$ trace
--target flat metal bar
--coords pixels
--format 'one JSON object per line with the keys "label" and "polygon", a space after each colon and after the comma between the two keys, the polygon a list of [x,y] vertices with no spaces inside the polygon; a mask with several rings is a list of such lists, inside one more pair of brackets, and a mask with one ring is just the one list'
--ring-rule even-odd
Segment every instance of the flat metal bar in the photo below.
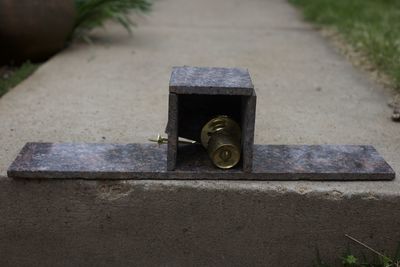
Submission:
{"label": "flat metal bar", "polygon": [[207,154],[200,145],[184,145],[179,147],[179,151],[176,169],[172,171],[167,171],[167,146],[154,144],[123,144],[63,143],[27,143],[8,170],[8,176],[13,178],[36,179],[169,179],[198,180],[317,180],[325,181],[332,180],[348,181],[355,180],[391,180],[395,178],[395,173],[389,165],[372,146],[344,145],[254,145],[253,171],[249,173],[244,172],[238,169],[222,170],[215,168],[208,158]]}

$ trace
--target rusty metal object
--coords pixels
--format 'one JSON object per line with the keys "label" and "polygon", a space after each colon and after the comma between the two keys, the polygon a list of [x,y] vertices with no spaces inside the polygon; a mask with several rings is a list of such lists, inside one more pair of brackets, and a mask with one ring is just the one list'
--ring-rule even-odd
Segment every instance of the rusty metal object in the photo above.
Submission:
{"label": "rusty metal object", "polygon": [[46,60],[53,55],[65,47],[65,43],[73,28],[76,12],[73,0],[53,0],[49,1],[37,0],[0,0],[0,64],[19,63],[29,60],[34,62]]}

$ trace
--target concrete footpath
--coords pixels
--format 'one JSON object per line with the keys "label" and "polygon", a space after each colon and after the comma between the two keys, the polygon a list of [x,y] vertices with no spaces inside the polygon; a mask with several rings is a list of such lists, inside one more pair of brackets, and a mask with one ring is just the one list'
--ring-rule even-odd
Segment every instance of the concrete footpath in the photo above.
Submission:
{"label": "concrete footpath", "polygon": [[[394,251],[400,238],[400,178],[387,182],[293,182],[205,181],[90,181],[74,180],[52,181],[19,181],[6,178],[6,170],[24,144],[29,141],[74,142],[146,143],[148,138],[164,130],[167,119],[168,84],[171,67],[180,65],[238,67],[249,68],[258,95],[255,143],[272,144],[373,144],[396,172],[400,173],[400,124],[391,122],[387,103],[391,93],[369,80],[367,75],[357,70],[309,25],[303,22],[300,14],[284,0],[158,0],[148,18],[138,18],[139,26],[130,38],[120,27],[110,26],[94,34],[94,45],[75,44],[40,67],[35,74],[0,99],[0,266],[309,266],[316,257],[315,249],[319,247],[322,257],[328,261],[341,256],[348,242],[343,234],[349,234],[379,250]],[[353,250],[366,252],[355,245]]]}

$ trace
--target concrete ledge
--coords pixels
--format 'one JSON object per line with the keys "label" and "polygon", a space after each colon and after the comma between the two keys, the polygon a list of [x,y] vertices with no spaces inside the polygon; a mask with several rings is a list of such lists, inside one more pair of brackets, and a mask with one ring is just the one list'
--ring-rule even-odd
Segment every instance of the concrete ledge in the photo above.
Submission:
{"label": "concrete ledge", "polygon": [[0,183],[0,238],[0,266],[204,266],[310,266],[315,257],[315,247],[319,248],[324,259],[332,260],[343,252],[348,242],[343,234],[349,234],[377,248],[386,249],[395,248],[400,236],[400,210],[398,205],[400,197],[365,194],[345,195],[338,191],[313,192],[270,185],[264,182],[166,181],[142,181],[16,180],[1,178]]}

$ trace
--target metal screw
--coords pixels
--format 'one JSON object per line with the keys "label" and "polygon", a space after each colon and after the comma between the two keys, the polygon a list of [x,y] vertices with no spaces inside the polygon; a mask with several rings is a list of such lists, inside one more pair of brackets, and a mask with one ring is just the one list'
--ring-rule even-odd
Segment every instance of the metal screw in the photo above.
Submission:
{"label": "metal screw", "polygon": [[[168,138],[164,137],[162,137],[160,133],[158,133],[156,138],[150,138],[148,139],[149,141],[158,143],[158,145],[167,144],[168,142]],[[192,140],[178,140],[179,143],[184,144],[197,144],[197,142]]]}

